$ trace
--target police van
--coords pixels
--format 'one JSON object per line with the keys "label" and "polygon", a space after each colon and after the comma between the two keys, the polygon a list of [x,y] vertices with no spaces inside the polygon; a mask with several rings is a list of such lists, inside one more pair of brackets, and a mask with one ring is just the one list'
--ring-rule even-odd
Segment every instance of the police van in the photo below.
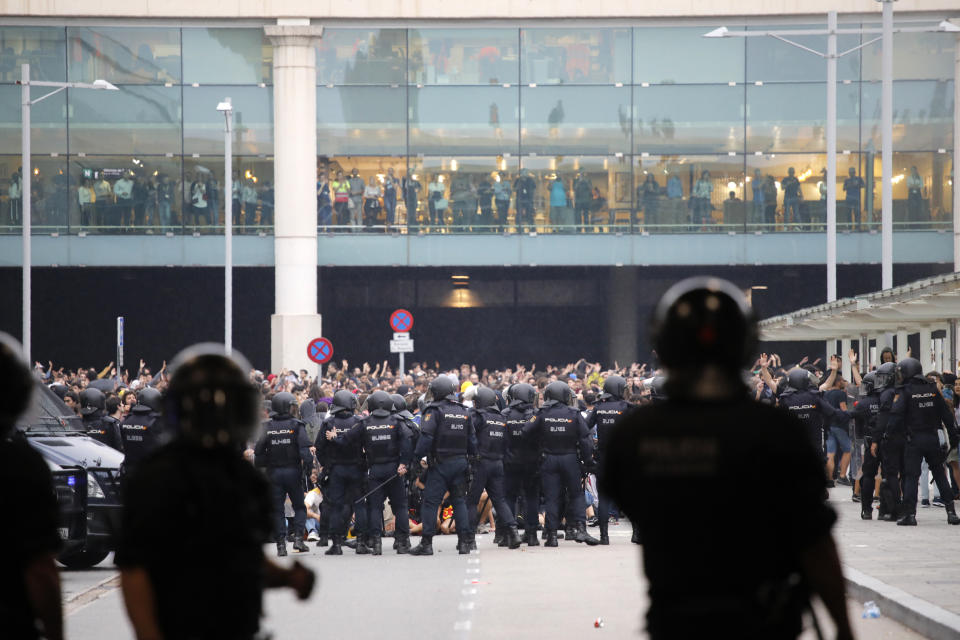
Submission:
{"label": "police van", "polygon": [[119,471],[123,458],[122,453],[87,436],[81,420],[46,386],[38,383],[33,398],[31,407],[16,423],[18,435],[25,437],[31,446],[41,454],[51,470],[59,508],[59,529],[64,548],[57,559],[68,568],[87,568],[98,564],[113,550],[119,526],[121,510]]}

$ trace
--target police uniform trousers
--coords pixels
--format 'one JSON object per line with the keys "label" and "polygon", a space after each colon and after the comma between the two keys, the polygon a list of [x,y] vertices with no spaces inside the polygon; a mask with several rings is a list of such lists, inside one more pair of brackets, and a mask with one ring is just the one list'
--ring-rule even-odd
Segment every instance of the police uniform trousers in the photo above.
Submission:
{"label": "police uniform trousers", "polygon": [[437,513],[445,493],[449,490],[457,532],[470,533],[470,521],[466,505],[466,477],[468,464],[465,455],[446,458],[439,458],[431,462],[424,491],[421,513],[424,536],[432,536],[436,533],[437,523]]}
{"label": "police uniform trousers", "polygon": [[[371,536],[378,537],[382,535],[383,529],[383,508],[385,499],[389,498],[392,510],[395,516],[395,532],[409,535],[409,517],[406,484],[403,476],[397,476],[398,461],[383,463],[371,464],[368,474],[368,486],[372,492],[367,500],[367,533]],[[382,484],[383,486],[373,489]]]}
{"label": "police uniform trousers", "polygon": [[946,455],[941,448],[937,430],[933,429],[912,431],[908,437],[904,451],[903,480],[903,514],[916,514],[917,496],[922,460],[926,460],[930,471],[936,483],[940,493],[941,499],[947,507],[951,507],[953,503],[953,492],[946,475],[944,463]]}
{"label": "police uniform trousers", "polygon": [[[865,443],[861,468],[862,474],[860,480],[860,491],[862,511],[866,512],[871,510],[874,494],[876,480],[875,479],[880,467],[880,447],[878,446],[877,456],[874,456],[871,451],[871,445],[873,441],[870,439],[865,439]],[[885,497],[881,496],[881,512],[887,512],[886,505],[883,501]]]}
{"label": "police uniform trousers", "polygon": [[363,468],[356,464],[334,464],[331,468],[329,480],[325,488],[323,505],[328,505],[328,510],[330,514],[330,530],[332,534],[346,536],[351,513],[356,513],[356,530],[360,532],[367,532],[367,510],[365,502],[355,503],[364,493],[364,486],[365,476]]}
{"label": "police uniform trousers", "polygon": [[284,512],[285,497],[289,495],[294,513],[294,532],[301,540],[305,531],[306,513],[306,507],[304,503],[304,494],[301,470],[297,467],[274,467],[269,469],[268,474],[271,486],[275,518],[275,528],[274,533],[276,541],[283,541],[286,528]]}
{"label": "police uniform trousers", "polygon": [[885,437],[880,445],[882,477],[880,491],[880,507],[882,513],[899,514],[901,503],[901,483],[900,476],[903,464],[903,459],[905,444],[905,438],[900,435]]}
{"label": "police uniform trousers", "polygon": [[473,481],[466,501],[471,517],[471,531],[474,532],[480,516],[477,509],[483,490],[486,489],[488,497],[496,511],[496,519],[498,526],[503,525],[509,527],[516,526],[516,521],[505,497],[504,484],[504,470],[503,461],[499,459],[481,458],[474,471]]}
{"label": "police uniform trousers", "polygon": [[509,464],[505,466],[505,481],[506,501],[510,507],[516,508],[519,498],[523,497],[523,503],[520,508],[523,512],[524,518],[524,527],[529,531],[535,531],[539,522],[538,515],[539,511],[540,485],[539,471],[536,463],[532,461],[525,464]]}
{"label": "police uniform trousers", "polygon": [[576,453],[567,454],[546,454],[541,469],[543,489],[546,505],[545,530],[550,531],[556,530],[559,526],[559,518],[561,511],[561,491],[565,487],[571,504],[567,514],[574,519],[567,525],[585,523],[585,504],[583,491],[581,486],[580,467]]}

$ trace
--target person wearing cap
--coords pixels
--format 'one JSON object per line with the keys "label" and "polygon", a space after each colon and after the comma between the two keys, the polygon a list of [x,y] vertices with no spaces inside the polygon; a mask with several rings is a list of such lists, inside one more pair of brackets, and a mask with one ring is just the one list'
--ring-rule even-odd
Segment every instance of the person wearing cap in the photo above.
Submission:
{"label": "person wearing cap", "polygon": [[[707,628],[712,636],[758,639],[798,637],[802,630],[802,617],[814,593],[822,600],[842,640],[852,638],[840,560],[830,531],[837,515],[823,500],[825,481],[821,459],[802,425],[786,412],[751,400],[741,372],[754,360],[758,337],[753,311],[738,287],[718,278],[692,278],[676,284],[665,293],[656,307],[652,325],[653,345],[666,372],[666,400],[637,408],[613,428],[604,458],[599,485],[638,526],[642,544],[643,567],[650,588],[646,630],[652,640],[700,637]],[[751,500],[766,505],[763,518],[747,518],[741,507],[744,486],[752,486]],[[779,478],[783,481],[755,483],[756,478]],[[676,496],[697,496],[695,503]]]}

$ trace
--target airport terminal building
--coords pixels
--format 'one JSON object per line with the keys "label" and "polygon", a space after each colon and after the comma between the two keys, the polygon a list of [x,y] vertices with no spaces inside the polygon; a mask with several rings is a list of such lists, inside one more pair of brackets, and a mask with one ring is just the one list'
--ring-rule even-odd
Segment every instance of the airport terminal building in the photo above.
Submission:
{"label": "airport terminal building", "polygon": [[[18,334],[23,191],[21,113],[23,65],[28,63],[31,81],[82,83],[106,80],[120,91],[68,88],[32,106],[30,196],[33,231],[35,346],[87,360],[111,345],[80,344],[75,331],[63,332],[64,312],[89,336],[117,314],[117,296],[131,300],[128,322],[148,354],[154,342],[181,344],[222,336],[224,227],[229,207],[234,235],[235,344],[263,368],[304,365],[306,340],[324,334],[350,359],[384,359],[390,310],[402,305],[417,312],[417,359],[453,358],[499,365],[558,348],[571,358],[646,360],[645,313],[670,281],[688,273],[713,272],[768,289],[754,301],[764,316],[824,301],[827,184],[836,187],[840,296],[880,289],[881,89],[880,3],[873,0],[661,3],[656,8],[623,0],[596,3],[493,0],[481,6],[434,1],[386,3],[221,3],[10,0],[0,11],[0,327]],[[960,16],[953,0],[898,0],[893,43],[893,168],[894,277],[897,282],[954,270],[954,172],[960,39],[936,25]],[[838,11],[837,176],[827,174],[827,118],[826,27],[829,10]],[[224,116],[216,107],[228,97],[233,108],[232,177],[224,172]],[[777,31],[823,31],[784,39]],[[724,26],[731,37],[703,37]],[[32,100],[50,91],[31,85]]]}

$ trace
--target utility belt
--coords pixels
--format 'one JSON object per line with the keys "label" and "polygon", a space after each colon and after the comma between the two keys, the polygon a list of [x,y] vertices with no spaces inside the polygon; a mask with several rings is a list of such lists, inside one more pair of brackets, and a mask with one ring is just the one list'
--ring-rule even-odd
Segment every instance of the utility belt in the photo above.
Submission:
{"label": "utility belt", "polygon": [[466,460],[467,458],[466,454],[444,454],[439,452],[433,456],[434,460],[438,463],[440,463],[457,460]]}
{"label": "utility belt", "polygon": [[388,457],[368,458],[368,462],[369,466],[383,464],[388,464],[393,463],[399,465],[400,461],[399,455],[395,455],[397,456]]}
{"label": "utility belt", "polygon": [[503,453],[498,454],[480,453],[480,459],[487,460],[496,462],[503,461]]}
{"label": "utility belt", "polygon": [[543,453],[544,456],[558,456],[577,455],[577,450],[558,451],[544,450]]}

